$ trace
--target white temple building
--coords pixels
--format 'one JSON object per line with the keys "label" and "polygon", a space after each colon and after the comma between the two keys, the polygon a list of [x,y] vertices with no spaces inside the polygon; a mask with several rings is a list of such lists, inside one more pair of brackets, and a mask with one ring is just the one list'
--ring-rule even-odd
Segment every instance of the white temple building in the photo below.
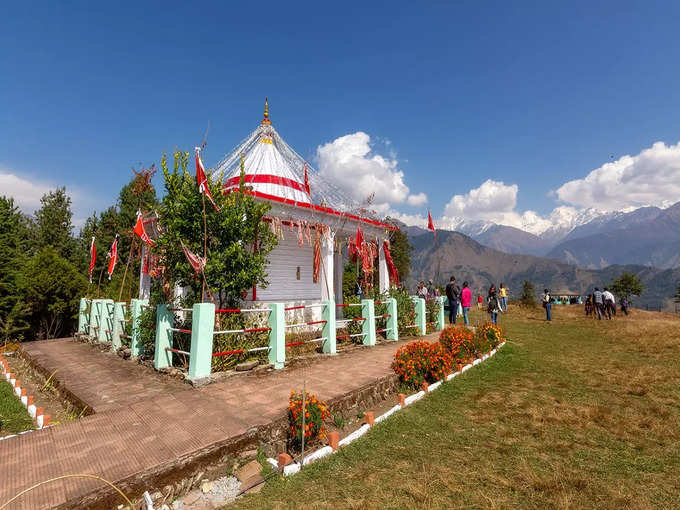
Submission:
{"label": "white temple building", "polygon": [[[389,231],[395,227],[382,222],[371,212],[362,208],[348,195],[326,180],[287,144],[275,130],[269,118],[268,105],[265,101],[264,117],[257,128],[237,147],[217,164],[216,170],[225,172],[224,193],[238,192],[242,169],[245,176],[245,186],[256,199],[265,201],[271,205],[267,220],[279,238],[278,244],[268,255],[268,285],[265,289],[253,288],[246,300],[254,302],[310,302],[334,298],[338,303],[342,303],[343,250],[347,250],[348,238],[355,238],[359,226],[366,241],[374,241],[378,248],[379,281],[374,283],[383,291],[389,289],[389,277],[384,251],[384,242],[388,240]],[[317,279],[314,278],[314,243],[320,243],[320,260],[317,264]],[[320,241],[316,241],[317,230],[321,232]],[[365,190],[368,197],[372,190]]]}

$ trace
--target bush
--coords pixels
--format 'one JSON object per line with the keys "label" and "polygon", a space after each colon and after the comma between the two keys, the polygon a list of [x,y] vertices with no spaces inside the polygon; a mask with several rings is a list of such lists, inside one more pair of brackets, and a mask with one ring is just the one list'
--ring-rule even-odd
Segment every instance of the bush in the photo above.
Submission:
{"label": "bush", "polygon": [[324,439],[326,436],[326,430],[324,426],[324,422],[329,416],[326,404],[315,396],[305,392],[305,404],[304,409],[305,425],[303,430],[303,392],[298,393],[291,390],[288,412],[290,427],[291,443],[295,446],[301,446],[304,433],[305,443],[317,439]]}
{"label": "bush", "polygon": [[424,341],[414,341],[397,350],[392,367],[404,383],[415,388],[419,387],[424,381],[433,382],[440,380],[450,373],[453,364],[453,360],[448,350],[438,343],[431,343]]}
{"label": "bush", "polygon": [[477,344],[481,353],[483,354],[487,353],[498,346],[502,342],[504,338],[502,330],[499,326],[492,324],[494,323],[487,322],[478,327],[477,332]]}
{"label": "bush", "polygon": [[473,331],[463,326],[450,326],[441,331],[439,341],[442,345],[450,354],[455,363],[465,363],[472,357],[476,356],[478,349],[475,335]]}
{"label": "bush", "polygon": [[437,326],[439,318],[440,304],[439,299],[430,299],[426,301],[426,331],[428,334],[436,331]]}

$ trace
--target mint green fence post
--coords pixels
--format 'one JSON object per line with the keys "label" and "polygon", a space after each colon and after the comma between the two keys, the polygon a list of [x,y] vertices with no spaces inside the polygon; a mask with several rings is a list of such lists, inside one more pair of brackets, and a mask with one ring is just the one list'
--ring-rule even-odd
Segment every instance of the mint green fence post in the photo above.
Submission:
{"label": "mint green fence post", "polygon": [[112,331],[113,303],[113,299],[102,299],[100,303],[100,313],[99,328],[97,337],[99,342],[105,342],[110,340],[110,332]]}
{"label": "mint green fence post", "polygon": [[115,352],[122,346],[121,335],[123,333],[125,321],[125,308],[127,304],[124,302],[118,302],[114,304],[113,322],[112,337],[111,341],[112,345],[112,350]]}
{"label": "mint green fence post", "polygon": [[374,300],[370,299],[361,299],[361,305],[362,317],[365,319],[362,324],[363,342],[364,345],[375,346],[376,342],[375,313]]}
{"label": "mint green fence post", "polygon": [[326,321],[322,329],[322,335],[325,339],[322,344],[323,352],[327,354],[336,354],[336,310],[335,301],[332,299],[330,300],[321,301],[324,306],[322,308],[322,320]]}
{"label": "mint green fence post", "polygon": [[162,304],[157,306],[156,336],[155,341],[154,368],[158,370],[172,365],[172,351],[166,351],[166,348],[172,348],[173,344],[173,334],[170,330],[174,325],[174,313],[169,310],[167,304]]}
{"label": "mint green fence post", "polygon": [[88,336],[93,339],[97,337],[97,334],[99,326],[99,309],[101,305],[101,299],[92,299],[91,304],[89,322],[89,327]]}
{"label": "mint green fence post", "polygon": [[415,305],[415,325],[416,325],[420,335],[426,335],[426,309],[425,300],[416,296],[411,296],[412,299]]}
{"label": "mint green fence post", "polygon": [[215,317],[215,305],[212,303],[198,303],[193,305],[192,318],[192,325],[190,354],[189,365],[189,379],[198,379],[210,376],[211,370],[214,331]]}
{"label": "mint green fence post", "polygon": [[269,362],[273,364],[275,369],[284,369],[286,355],[285,348],[285,305],[282,303],[270,303],[269,325],[270,329],[269,336]]}
{"label": "mint green fence post", "polygon": [[86,313],[87,309],[88,301],[90,301],[86,298],[81,298],[79,303],[78,326],[78,333],[87,333],[88,317]]}
{"label": "mint green fence post", "polygon": [[140,321],[142,312],[145,306],[148,306],[148,299],[132,299],[130,303],[130,317],[132,326],[131,329],[131,337],[130,341],[131,357],[135,358],[142,354],[144,349],[141,340],[141,328]]}
{"label": "mint green fence post", "polygon": [[388,340],[397,341],[399,337],[398,326],[398,317],[397,300],[394,298],[389,298],[385,300],[386,306],[388,316],[386,322],[386,339]]}
{"label": "mint green fence post", "polygon": [[436,297],[438,305],[437,326],[437,330],[440,331],[444,329],[445,325],[444,302],[446,298],[443,296]]}

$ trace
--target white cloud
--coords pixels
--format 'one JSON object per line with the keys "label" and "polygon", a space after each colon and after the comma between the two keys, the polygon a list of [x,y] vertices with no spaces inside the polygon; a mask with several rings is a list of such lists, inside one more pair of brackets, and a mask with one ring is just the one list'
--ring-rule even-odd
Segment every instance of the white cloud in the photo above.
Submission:
{"label": "white cloud", "polygon": [[443,218],[464,218],[468,220],[480,220],[506,224],[511,221],[514,225],[520,221],[519,215],[515,211],[517,200],[518,186],[515,184],[507,185],[503,182],[489,179],[479,187],[471,190],[466,195],[454,195],[444,208]]}
{"label": "white cloud", "polygon": [[370,195],[375,194],[371,203],[371,208],[382,214],[388,212],[392,204],[401,204],[406,202],[410,205],[422,205],[427,202],[427,196],[423,193],[412,195],[409,188],[404,181],[404,174],[398,167],[398,161],[393,154],[387,157],[374,153],[371,148],[371,137],[366,133],[359,131],[338,138],[317,148],[319,173],[347,192],[358,202],[364,204]]}
{"label": "white cloud", "polygon": [[0,194],[9,197],[13,197],[17,206],[24,212],[29,213],[40,207],[40,200],[43,195],[54,189],[54,186],[47,185],[20,177],[15,174],[10,172],[3,168],[0,171]]}
{"label": "white cloud", "polygon": [[412,206],[416,206],[416,207],[425,205],[428,201],[428,197],[425,193],[421,192],[422,193],[414,194],[410,195],[407,200],[407,203]]}
{"label": "white cloud", "polygon": [[667,146],[662,142],[655,142],[653,146],[642,151],[636,156],[626,155],[615,161],[607,163],[589,173],[585,178],[567,182],[556,191],[558,198],[564,202],[583,207],[590,207],[607,211],[651,205],[665,207],[680,200],[680,144]]}

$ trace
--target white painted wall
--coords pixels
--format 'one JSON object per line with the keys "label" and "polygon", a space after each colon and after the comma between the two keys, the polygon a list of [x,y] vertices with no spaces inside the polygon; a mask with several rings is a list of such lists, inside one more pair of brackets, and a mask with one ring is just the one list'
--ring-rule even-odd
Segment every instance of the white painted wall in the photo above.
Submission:
{"label": "white painted wall", "polygon": [[[306,238],[303,247],[299,247],[296,235],[286,230],[284,232],[285,239],[279,239],[278,245],[268,254],[267,277],[269,284],[266,289],[257,288],[257,301],[270,301],[275,302],[309,300],[319,301],[321,297],[321,277],[318,284],[313,282],[313,247],[308,244]],[[300,269],[300,281],[296,277],[296,272],[298,265]]]}

